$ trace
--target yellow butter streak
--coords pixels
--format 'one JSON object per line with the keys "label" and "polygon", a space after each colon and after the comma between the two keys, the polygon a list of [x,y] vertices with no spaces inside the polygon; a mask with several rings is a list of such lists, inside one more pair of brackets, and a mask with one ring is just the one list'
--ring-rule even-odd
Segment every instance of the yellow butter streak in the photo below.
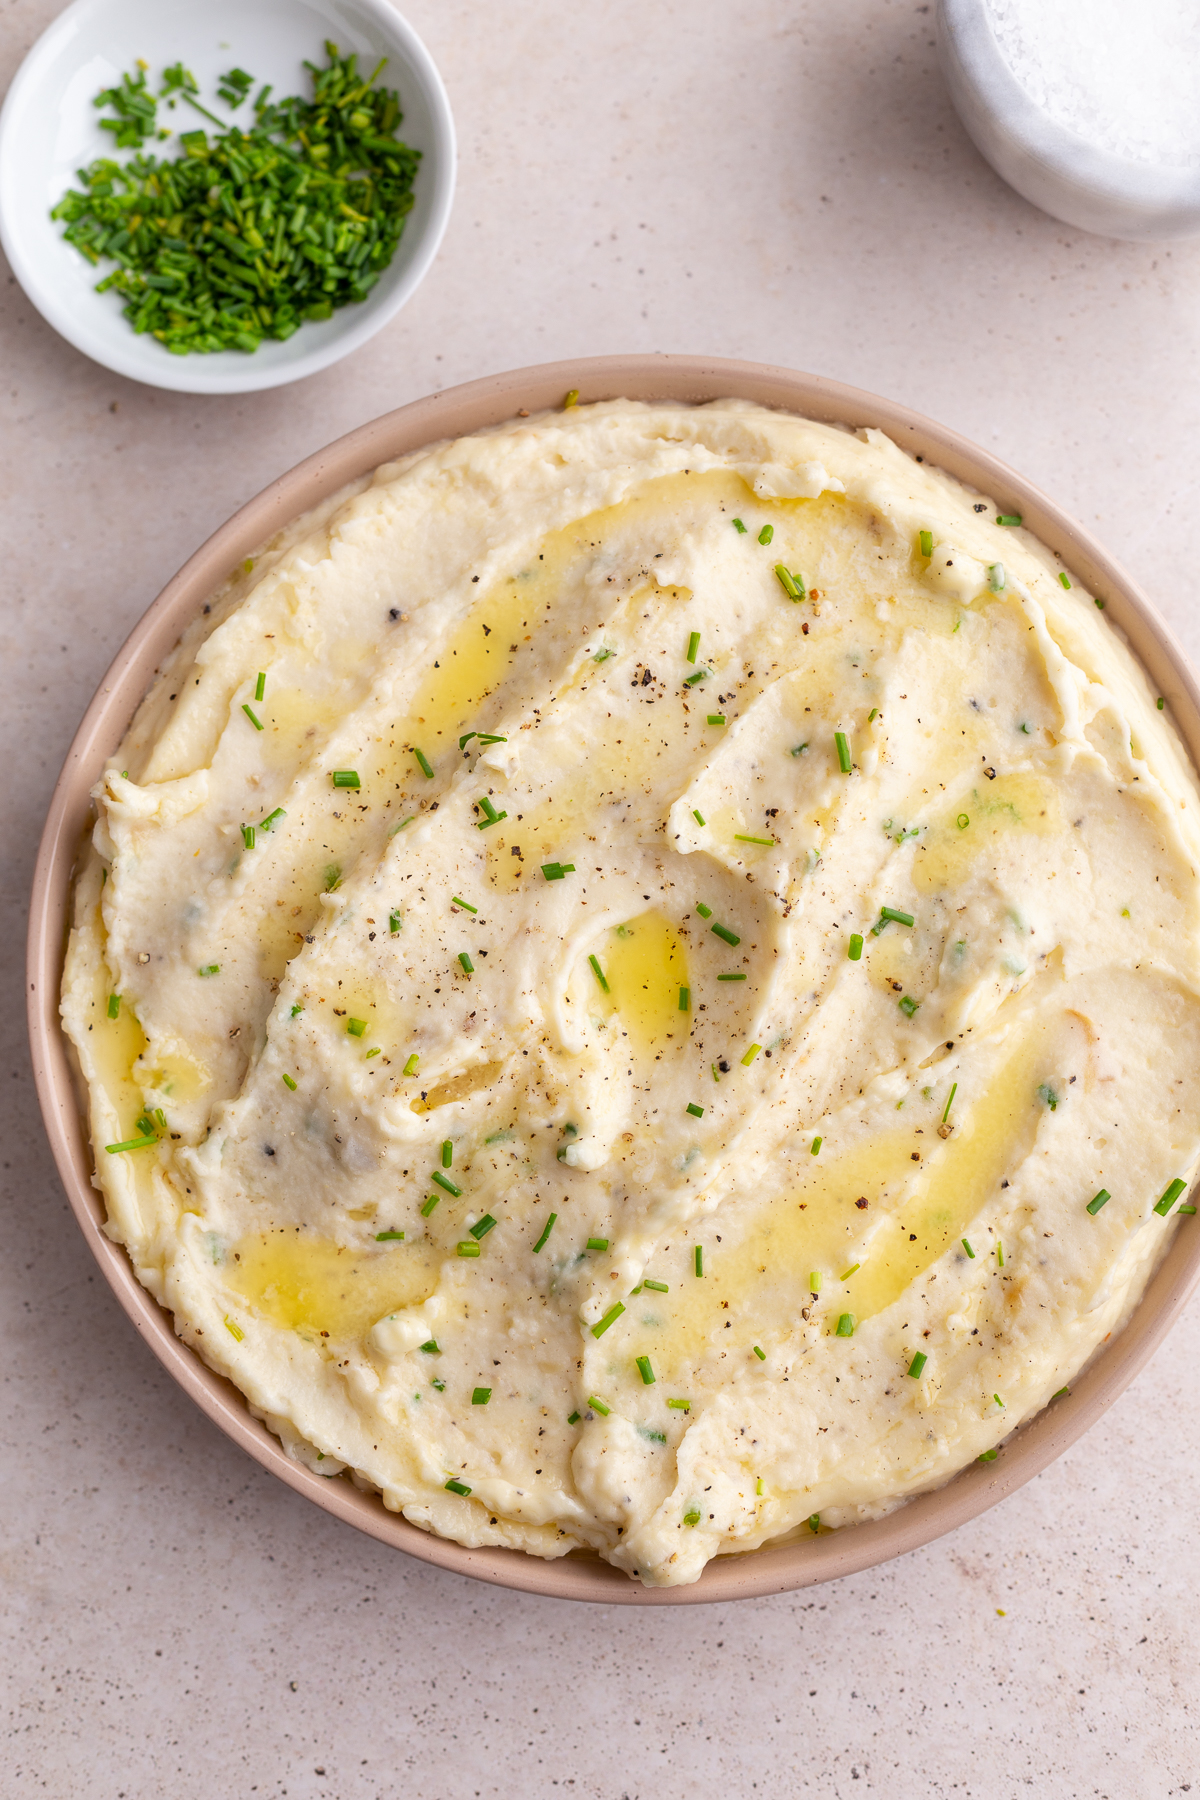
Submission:
{"label": "yellow butter streak", "polygon": [[343,1247],[305,1232],[288,1231],[250,1235],[234,1245],[224,1272],[232,1290],[259,1313],[284,1328],[328,1334],[334,1340],[360,1339],[375,1321],[400,1308],[424,1301],[437,1285],[434,1249],[424,1239],[411,1244],[396,1242],[368,1250]]}
{"label": "yellow butter streak", "polygon": [[649,911],[607,932],[599,957],[609,985],[611,1002],[632,1042],[647,1049],[664,1043],[669,1036],[686,1042],[691,1014],[679,1008],[680,988],[688,985],[687,963],[682,941],[672,924],[657,911]]}

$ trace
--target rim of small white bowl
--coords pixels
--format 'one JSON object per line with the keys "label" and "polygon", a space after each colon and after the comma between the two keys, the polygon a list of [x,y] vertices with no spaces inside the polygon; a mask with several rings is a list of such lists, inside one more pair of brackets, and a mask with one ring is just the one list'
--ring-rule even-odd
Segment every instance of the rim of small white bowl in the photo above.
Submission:
{"label": "rim of small white bowl", "polygon": [[1022,88],[1002,54],[983,0],[937,0],[938,57],[960,119],[978,149],[999,175],[1032,204],[1062,221],[1100,235],[1137,240],[1158,240],[1200,233],[1200,169],[1139,162],[1100,147],[1053,121]]}
{"label": "rim of small white bowl", "polygon": [[[390,267],[365,301],[339,309],[315,328],[322,336],[312,349],[286,352],[313,325],[307,324],[286,344],[268,340],[254,353],[234,360],[235,352],[175,357],[127,327],[110,342],[90,326],[91,315],[76,311],[56,291],[37,247],[19,224],[14,185],[25,180],[19,149],[23,118],[66,43],[89,16],[120,8],[124,0],[73,0],[38,39],[17,70],[0,111],[0,244],[27,297],[55,331],[90,359],[132,380],[171,391],[214,395],[263,391],[299,380],[327,368],[367,342],[407,303],[429,270],[442,241],[452,209],[456,175],[456,134],[449,100],[438,69],[420,37],[389,0],[349,0],[350,9],[372,20],[406,63],[428,113],[431,136],[418,175],[418,198]],[[412,100],[401,94],[407,116]],[[419,196],[422,182],[429,197]]]}
{"label": "rim of small white bowl", "polygon": [[91,788],[122,736],[155,671],[221,578],[286,524],[355,477],[425,446],[560,404],[569,388],[578,388],[581,402],[622,398],[695,404],[731,396],[849,428],[879,427],[907,451],[1023,514],[1026,524],[1100,600],[1163,695],[1194,761],[1200,761],[1200,689],[1178,644],[1145,595],[1089,533],[1022,477],[959,434],[893,402],[833,381],[771,366],[692,356],[617,356],[558,363],[502,373],[427,397],[363,425],[279,477],[221,526],[168,583],[120,648],[78,728],[52,797],[34,874],[27,953],[28,1015],[36,1086],[54,1156],[71,1207],[96,1260],[133,1325],[170,1374],[216,1425],[267,1469],[334,1516],[423,1561],[497,1585],[556,1598],[629,1605],[722,1602],[795,1590],[865,1569],[929,1542],[980,1514],[1040,1472],[1102,1415],[1149,1359],[1190,1295],[1200,1272],[1200,1229],[1179,1228],[1125,1328],[1108,1341],[1066,1394],[1015,1431],[992,1463],[973,1463],[936,1490],[915,1497],[881,1519],[713,1560],[695,1585],[648,1589],[592,1554],[573,1553],[554,1562],[502,1547],[469,1548],[424,1532],[344,1477],[322,1478],[291,1459],[232,1384],[208,1368],[175,1334],[170,1314],[139,1284],[126,1251],[106,1237],[87,1129],[58,1008],[73,871],[92,815]]}

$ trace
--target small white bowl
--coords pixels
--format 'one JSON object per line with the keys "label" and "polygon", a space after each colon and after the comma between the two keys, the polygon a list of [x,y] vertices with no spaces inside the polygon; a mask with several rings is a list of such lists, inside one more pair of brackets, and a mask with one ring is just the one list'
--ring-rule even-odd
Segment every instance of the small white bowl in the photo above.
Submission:
{"label": "small white bowl", "polygon": [[[325,368],[365,342],[409,299],[430,266],[448,222],[455,180],[455,133],[449,103],[437,69],[418,36],[385,0],[76,0],[41,37],[20,67],[0,113],[0,242],[21,285],[46,320],[81,352],[118,373],[161,388],[207,394],[245,392],[279,386]],[[214,97],[217,77],[236,65],[275,87],[275,96],[311,93],[305,60],[321,64],[326,38],[370,68],[387,56],[382,81],[398,90],[403,114],[399,135],[423,156],[414,186],[414,204],[391,264],[365,301],[340,308],[326,321],[308,321],[287,341],[265,340],[253,354],[232,351],[174,356],[148,334],[137,336],[123,315],[120,295],[93,291],[110,264],[95,268],[66,241],[49,211],[76,181],[76,170],[101,155],[126,157],[103,130],[92,98],[142,58],[156,83],[163,67],[180,60],[197,75],[203,103],[220,115],[226,110]],[[159,106],[159,124],[178,131],[206,125],[190,108]],[[170,156],[176,139],[145,147]],[[248,101],[230,120],[249,113]]]}
{"label": "small white bowl", "polygon": [[982,0],[938,0],[938,58],[960,120],[982,155],[1017,192],[1053,217],[1098,235],[1137,240],[1159,240],[1200,233],[1200,170],[1138,162],[1098,147],[1051,120],[1022,89],[1002,55]]}

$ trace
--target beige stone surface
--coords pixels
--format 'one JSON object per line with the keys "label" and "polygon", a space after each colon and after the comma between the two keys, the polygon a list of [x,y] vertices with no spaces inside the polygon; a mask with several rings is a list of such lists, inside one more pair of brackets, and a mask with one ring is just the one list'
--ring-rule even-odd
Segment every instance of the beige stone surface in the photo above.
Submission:
{"label": "beige stone surface", "polygon": [[[693,1796],[1059,1796],[1149,1800],[1200,1789],[1193,1499],[1200,1433],[1194,1394],[1200,1303],[1107,1420],[1034,1484],[965,1530],[901,1562],[820,1590],[732,1607],[610,1613],[492,1591],[406,1560],[334,1523],[247,1461],[171,1386],[111,1300],[67,1211],[36,1116],[24,1039],[21,966],[25,895],[47,797],[77,720],[122,636],[188,552],[249,494],[335,434],[426,391],[519,363],[621,350],[689,350],[792,364],[884,392],[949,422],[1030,475],[1098,532],[1150,591],[1192,654],[1200,653],[1196,558],[1200,244],[1128,245],[1083,236],[1037,213],[998,183],[957,126],[936,68],[931,7],[906,0],[613,0],[589,9],[541,0],[408,0],[407,11],[445,74],[461,137],[460,192],[442,255],[411,305],[363,351],[322,377],[260,397],[195,400],[113,379],[53,336],[6,273],[0,287],[0,664],[4,678],[2,1138],[4,1455],[0,1454],[5,1794],[186,1800],[198,1795],[675,1800]],[[52,0],[5,0],[0,12],[0,81],[58,9]]]}

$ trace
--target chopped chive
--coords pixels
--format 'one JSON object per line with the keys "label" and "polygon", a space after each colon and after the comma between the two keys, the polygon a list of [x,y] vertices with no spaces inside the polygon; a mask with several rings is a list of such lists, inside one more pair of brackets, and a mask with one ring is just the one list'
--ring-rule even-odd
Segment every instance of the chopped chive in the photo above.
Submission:
{"label": "chopped chive", "polygon": [[106,1145],[106,1153],[111,1154],[116,1154],[151,1146],[159,1141],[156,1135],[145,1135],[140,1137],[112,1144]]}
{"label": "chopped chive", "polygon": [[732,932],[729,928],[718,922],[712,925],[710,930],[724,942],[732,947],[736,947],[741,941],[739,936]]}
{"label": "chopped chive", "polygon": [[1184,1191],[1187,1184],[1183,1179],[1175,1178],[1152,1210],[1160,1216],[1167,1216],[1175,1202]]}
{"label": "chopped chive", "polygon": [[393,837],[405,828],[408,824],[413,822],[415,815],[410,816],[391,827],[388,833],[388,837]]}
{"label": "chopped chive", "polygon": [[686,1111],[688,1115],[698,1118],[704,1117],[704,1108],[693,1102],[687,1104]]}
{"label": "chopped chive", "polygon": [[254,698],[256,702],[262,702],[265,696],[266,672],[259,672],[258,674]]}
{"label": "chopped chive", "polygon": [[356,1018],[348,1018],[346,1024],[346,1030],[348,1034],[361,1038],[365,1033],[367,1026],[367,1022]]}
{"label": "chopped chive", "polygon": [[1163,697],[1159,696],[1157,700],[1157,706],[1158,710],[1163,710],[1165,705],[1165,701]]}
{"label": "chopped chive", "polygon": [[592,1410],[603,1417],[609,1416],[611,1408],[596,1396],[589,1396],[587,1403]]}
{"label": "chopped chive", "polygon": [[466,744],[473,738],[477,737],[478,733],[474,731],[469,731],[459,737],[458,742],[460,750],[465,748]]}
{"label": "chopped chive", "polygon": [[405,1235],[404,1231],[395,1229],[389,1229],[382,1232],[375,1234],[375,1241],[400,1241],[404,1239]]}
{"label": "chopped chive", "polygon": [[121,1000],[121,994],[113,993],[108,996],[107,1007],[107,1017],[114,1020],[118,1018],[120,1010]]}
{"label": "chopped chive", "polygon": [[864,941],[862,935],[856,933],[851,935],[849,942],[848,955],[849,960],[860,961],[862,954]]}
{"label": "chopped chive", "polygon": [[478,908],[467,902],[459,896],[452,896],[450,904],[460,907],[474,915],[478,913]]}
{"label": "chopped chive", "polygon": [[711,916],[713,910],[703,903],[697,903],[696,910],[700,917],[707,919]]}
{"label": "chopped chive", "polygon": [[1095,1216],[1111,1198],[1110,1193],[1102,1188],[1087,1205],[1086,1209],[1091,1215]]}
{"label": "chopped chive", "polygon": [[436,1355],[441,1354],[440,1348],[435,1339],[432,1338],[419,1346],[420,1351],[425,1354]]}
{"label": "chopped chive", "polygon": [[903,911],[883,905],[880,916],[882,921],[893,922],[909,927],[915,924],[914,916]]}
{"label": "chopped chive", "polygon": [[988,575],[989,585],[994,592],[1002,592],[1006,588],[1007,582],[1005,569],[1003,563],[997,562],[988,566]]}
{"label": "chopped chive", "polygon": [[594,1338],[600,1338],[621,1315],[625,1309],[623,1303],[617,1302],[610,1308],[596,1324],[591,1327],[591,1332]]}
{"label": "chopped chive", "polygon": [[1196,1207],[1192,1205],[1181,1205],[1178,1209],[1178,1214],[1183,1215],[1183,1214],[1192,1215],[1196,1214]]}
{"label": "chopped chive", "polygon": [[1050,1398],[1053,1400],[1070,1395],[1070,1390],[1069,1385],[1066,1385],[1055,1392]]}
{"label": "chopped chive", "polygon": [[765,524],[758,535],[758,543],[765,546],[771,544],[774,533],[772,524]]}
{"label": "chopped chive", "polygon": [[577,1411],[576,1411],[569,1415],[568,1416],[567,1423],[570,1425],[574,1425],[580,1422],[581,1414]]}
{"label": "chopped chive", "polygon": [[706,717],[708,725],[724,727],[726,723],[726,716],[718,714],[711,714]]}
{"label": "chopped chive", "polygon": [[441,1147],[440,1160],[442,1168],[451,1168],[453,1160],[453,1141],[448,1139],[443,1141]]}
{"label": "chopped chive", "polygon": [[290,1018],[294,1018],[304,1010],[302,1003],[294,1003],[290,1011]]}
{"label": "chopped chive", "polygon": [[550,1235],[558,1216],[556,1212],[551,1212],[544,1228],[539,1238],[533,1247],[533,1254],[539,1253],[545,1245]]}
{"label": "chopped chive", "polygon": [[700,631],[692,631],[689,637],[686,659],[691,665],[696,662],[701,636]]}
{"label": "chopped chive", "polygon": [[425,754],[419,747],[413,746],[413,754],[426,779],[434,779],[434,769]]}
{"label": "chopped chive", "polygon": [[213,963],[199,968],[197,972],[200,977],[205,978],[211,977],[217,975],[220,971],[220,965]]}
{"label": "chopped chive", "polygon": [[712,672],[706,668],[698,669],[694,674],[684,679],[684,685],[692,687],[710,678]]}
{"label": "chopped chive", "polygon": [[447,1176],[439,1170],[434,1170],[431,1177],[434,1182],[456,1198],[461,1197],[462,1190]]}
{"label": "chopped chive", "polygon": [[601,664],[615,655],[615,651],[607,647],[603,647],[599,652],[594,655],[593,662],[597,664]]}
{"label": "chopped chive", "polygon": [[998,1267],[1004,1267],[1005,1263],[1004,1251],[1002,1242],[997,1241],[996,1251]]}
{"label": "chopped chive", "polygon": [[1061,585],[1067,590],[1071,589],[1072,584],[1065,572],[1060,571],[1058,575],[1058,579]]}
{"label": "chopped chive", "polygon": [[774,571],[787,596],[794,601],[799,601],[804,597],[793,576],[781,561],[774,566]]}
{"label": "chopped chive", "polygon": [[242,709],[256,730],[261,731],[265,728],[248,703],[243,703]]}
{"label": "chopped chive", "polygon": [[734,518],[731,522],[733,526],[740,535],[746,533],[747,528],[740,518]]}
{"label": "chopped chive", "polygon": [[747,979],[745,972],[724,972],[717,975],[718,981],[743,981]]}
{"label": "chopped chive", "polygon": [[479,1243],[473,1239],[458,1242],[456,1248],[459,1258],[479,1258],[481,1251]]}
{"label": "chopped chive", "polygon": [[465,1498],[470,1495],[472,1490],[468,1485],[452,1477],[445,1484],[445,1490]]}
{"label": "chopped chive", "polygon": [[648,1356],[639,1356],[635,1361],[644,1385],[650,1385],[655,1384],[656,1378]]}
{"label": "chopped chive", "polygon": [[423,1204],[420,1209],[421,1216],[427,1218],[431,1215],[432,1212],[440,1202],[441,1196],[437,1194],[431,1194]]}
{"label": "chopped chive", "polygon": [[956,823],[959,830],[966,829],[970,823],[969,815],[965,813],[960,813],[956,819]]}
{"label": "chopped chive", "polygon": [[435,1376],[431,1381],[432,1387],[440,1393],[444,1392],[446,1383]]}
{"label": "chopped chive", "polygon": [[508,817],[507,810],[502,810],[496,813],[493,809],[483,820],[476,822],[476,828],[481,831],[488,828],[496,823],[500,822]]}
{"label": "chopped chive", "polygon": [[928,530],[921,530],[919,534],[920,552],[923,557],[928,558],[932,557],[933,544],[932,533]]}
{"label": "chopped chive", "polygon": [[266,817],[259,824],[258,829],[262,831],[268,831],[272,828],[276,820],[287,816],[284,808],[276,808]]}
{"label": "chopped chive", "polygon": [[919,1008],[919,1003],[914,1000],[911,996],[904,995],[898,1003],[899,1008],[907,1017],[911,1019]]}
{"label": "chopped chive", "polygon": [[332,774],[332,783],[335,789],[348,789],[355,790],[360,789],[361,785],[358,773],[353,770],[334,770]]}
{"label": "chopped chive", "polygon": [[642,1286],[651,1291],[665,1293],[669,1292],[669,1284],[653,1279],[647,1277],[643,1279]]}
{"label": "chopped chive", "polygon": [[840,1281],[845,1282],[859,1270],[862,1266],[860,1262],[856,1262],[845,1270],[839,1277]]}
{"label": "chopped chive", "polygon": [[703,1262],[703,1247],[697,1244],[694,1251],[694,1272],[697,1277],[703,1277],[704,1273]]}
{"label": "chopped chive", "polygon": [[998,1455],[998,1451],[995,1447],[980,1454],[977,1460],[985,1463],[996,1459]]}
{"label": "chopped chive", "polygon": [[607,1238],[595,1237],[591,1237],[586,1240],[586,1248],[591,1251],[602,1253],[607,1251],[609,1247],[609,1241]]}
{"label": "chopped chive", "polygon": [[775,847],[776,839],[743,834],[734,834],[734,840],[769,847]]}
{"label": "chopped chive", "polygon": [[835,1334],[841,1337],[852,1337],[854,1332],[857,1321],[854,1314],[847,1312],[839,1316]]}
{"label": "chopped chive", "polygon": [[292,1091],[296,1091],[297,1083],[290,1074],[284,1073],[282,1079],[285,1085]]}
{"label": "chopped chive", "polygon": [[458,960],[465,974],[469,975],[474,972],[474,966],[471,958],[468,953],[464,952],[458,954]]}
{"label": "chopped chive", "polygon": [[914,1356],[908,1370],[909,1377],[916,1379],[920,1377],[926,1365],[928,1358],[926,1353],[918,1351]]}
{"label": "chopped chive", "polygon": [[749,1066],[754,1060],[761,1050],[762,1046],[757,1043],[752,1043],[747,1052],[741,1060],[742,1066]]}
{"label": "chopped chive", "polygon": [[1022,515],[1017,513],[1011,513],[1009,514],[997,514],[996,522],[998,526],[1009,527],[1019,527],[1022,522]]}
{"label": "chopped chive", "polygon": [[571,863],[552,862],[541,866],[541,871],[546,881],[553,881],[563,879],[566,875],[575,871],[575,865]]}
{"label": "chopped chive", "polygon": [[752,1346],[753,1352],[759,1360],[766,1360],[766,1353],[758,1344]]}
{"label": "chopped chive", "polygon": [[873,722],[878,715],[878,708],[872,708],[868,716],[867,724],[869,724]]}
{"label": "chopped chive", "polygon": [[946,1124],[957,1090],[957,1081],[952,1085],[942,1117],[942,1123]]}
{"label": "chopped chive", "polygon": [[822,1146],[823,1141],[823,1137],[819,1135],[814,1137],[810,1150],[810,1154],[814,1155],[818,1155]]}
{"label": "chopped chive", "polygon": [[823,1280],[822,1272],[818,1270],[814,1270],[809,1273],[808,1285],[810,1293],[817,1294],[821,1291]]}
{"label": "chopped chive", "polygon": [[974,1260],[976,1254],[973,1249],[968,1240],[964,1237],[961,1241],[964,1249],[969,1259]]}
{"label": "chopped chive", "polygon": [[405,1064],[402,1072],[404,1076],[410,1077],[416,1074],[419,1062],[419,1054],[414,1052],[410,1055]]}
{"label": "chopped chive", "polygon": [[998,1393],[994,1393],[993,1398],[997,1405],[1004,1409],[1005,1403],[1001,1398]]}
{"label": "chopped chive", "polygon": [[579,400],[579,390],[574,388],[567,392],[563,402],[563,409],[566,410],[576,406]]}
{"label": "chopped chive", "polygon": [[256,828],[252,825],[242,825],[240,829],[243,840],[244,848],[249,849],[255,848],[256,838]]}
{"label": "chopped chive", "polygon": [[603,992],[610,992],[609,984],[602,970],[596,954],[590,954],[587,960]]}
{"label": "chopped chive", "polygon": [[704,827],[706,822],[698,809],[693,808],[693,816],[697,823],[702,827]]}
{"label": "chopped chive", "polygon": [[682,1398],[669,1398],[666,1403],[668,1408],[685,1412],[690,1412],[690,1401]]}
{"label": "chopped chive", "polygon": [[851,751],[847,734],[838,730],[834,735],[839,767],[842,773],[849,773],[852,769]]}
{"label": "chopped chive", "polygon": [[761,1497],[764,1495],[764,1485],[762,1477],[758,1477],[756,1480],[756,1496]]}
{"label": "chopped chive", "polygon": [[235,1339],[240,1342],[244,1340],[245,1335],[242,1329],[227,1314],[224,1319],[225,1327]]}
{"label": "chopped chive", "polygon": [[820,1531],[820,1517],[819,1513],[813,1513],[807,1521],[810,1531],[815,1535]]}
{"label": "chopped chive", "polygon": [[507,736],[500,734],[479,733],[479,743],[489,745],[494,743],[507,742]]}
{"label": "chopped chive", "polygon": [[679,989],[678,1002],[678,1010],[686,1013],[690,1007],[690,988],[681,985]]}
{"label": "chopped chive", "polygon": [[478,1386],[473,1389],[471,1405],[485,1405],[489,1403],[491,1396],[493,1390],[489,1387]]}

